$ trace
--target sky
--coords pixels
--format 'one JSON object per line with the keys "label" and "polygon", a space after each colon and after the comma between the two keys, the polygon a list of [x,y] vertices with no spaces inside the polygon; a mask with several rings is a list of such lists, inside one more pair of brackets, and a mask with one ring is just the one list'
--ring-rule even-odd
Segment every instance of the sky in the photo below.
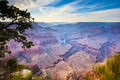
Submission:
{"label": "sky", "polygon": [[20,8],[21,9],[25,10],[26,8],[31,13],[32,17],[34,17],[36,22],[120,22],[120,0],[8,0],[11,5],[15,5],[15,6]]}

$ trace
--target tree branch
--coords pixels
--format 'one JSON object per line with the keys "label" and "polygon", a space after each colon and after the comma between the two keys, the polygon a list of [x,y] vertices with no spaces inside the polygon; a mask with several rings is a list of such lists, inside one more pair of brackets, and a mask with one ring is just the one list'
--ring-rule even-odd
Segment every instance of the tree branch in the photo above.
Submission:
{"label": "tree branch", "polygon": [[10,26],[15,24],[19,24],[14,22],[18,19],[16,17],[14,20],[2,28],[6,29]]}

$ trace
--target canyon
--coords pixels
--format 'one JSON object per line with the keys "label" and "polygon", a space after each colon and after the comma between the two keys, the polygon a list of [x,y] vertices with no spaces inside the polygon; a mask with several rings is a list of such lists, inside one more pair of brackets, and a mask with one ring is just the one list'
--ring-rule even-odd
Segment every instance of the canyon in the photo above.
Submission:
{"label": "canyon", "polygon": [[47,74],[54,76],[53,77],[59,76],[61,80],[65,80],[67,75],[73,72],[74,71],[84,71],[91,70],[94,64],[101,62],[102,62],[107,58],[111,57],[115,52],[120,52],[120,23],[118,22],[111,22],[113,23],[107,22],[87,22],[67,23],[49,23],[37,22],[33,24],[33,29],[30,29],[26,31],[27,37],[30,40],[34,43],[34,46],[32,48],[28,49],[23,49],[19,46],[21,46],[21,44],[13,41],[12,40],[8,43],[10,47],[8,47],[12,50],[13,54],[8,55],[9,57],[11,56],[13,57],[14,56],[18,58],[20,64],[33,65],[37,65],[40,69],[41,72],[38,73],[46,75]]}

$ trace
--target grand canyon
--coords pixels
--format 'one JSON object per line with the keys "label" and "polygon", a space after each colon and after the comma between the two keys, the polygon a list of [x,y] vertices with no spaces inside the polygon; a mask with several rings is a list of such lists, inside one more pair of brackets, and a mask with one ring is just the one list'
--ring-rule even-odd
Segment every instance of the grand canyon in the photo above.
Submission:
{"label": "grand canyon", "polygon": [[17,57],[20,64],[25,64],[30,66],[35,65],[41,70],[37,71],[38,74],[49,75],[47,74],[54,76],[52,77],[58,76],[63,78],[65,77],[74,71],[87,71],[91,70],[94,65],[98,63],[104,62],[107,58],[112,57],[112,54],[113,56],[115,52],[120,52],[120,23],[118,22],[87,22],[67,23],[53,23],[35,22],[37,23],[33,23],[33,29],[30,29],[26,31],[26,35],[28,39],[32,41],[34,44],[34,46],[33,47],[29,49],[25,49],[21,48],[21,44],[16,42],[16,43],[12,40],[7,44],[11,47],[9,47],[13,53],[6,56],[7,57],[13,57],[13,56]]}

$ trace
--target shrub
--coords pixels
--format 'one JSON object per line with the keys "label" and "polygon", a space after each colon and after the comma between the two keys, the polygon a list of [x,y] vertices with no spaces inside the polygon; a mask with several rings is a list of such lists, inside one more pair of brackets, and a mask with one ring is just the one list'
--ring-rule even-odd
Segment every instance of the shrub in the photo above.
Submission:
{"label": "shrub", "polygon": [[92,76],[87,75],[86,78],[86,80],[91,80],[91,79],[94,80],[96,79],[94,78],[98,78],[100,80],[120,80],[120,55],[118,54],[115,55],[111,58],[108,59],[105,64],[100,64],[93,68],[93,71],[95,75],[96,76],[92,79]]}
{"label": "shrub", "polygon": [[12,80],[32,80],[32,71],[27,69],[22,69],[24,70],[14,73],[14,74],[12,78]]}

